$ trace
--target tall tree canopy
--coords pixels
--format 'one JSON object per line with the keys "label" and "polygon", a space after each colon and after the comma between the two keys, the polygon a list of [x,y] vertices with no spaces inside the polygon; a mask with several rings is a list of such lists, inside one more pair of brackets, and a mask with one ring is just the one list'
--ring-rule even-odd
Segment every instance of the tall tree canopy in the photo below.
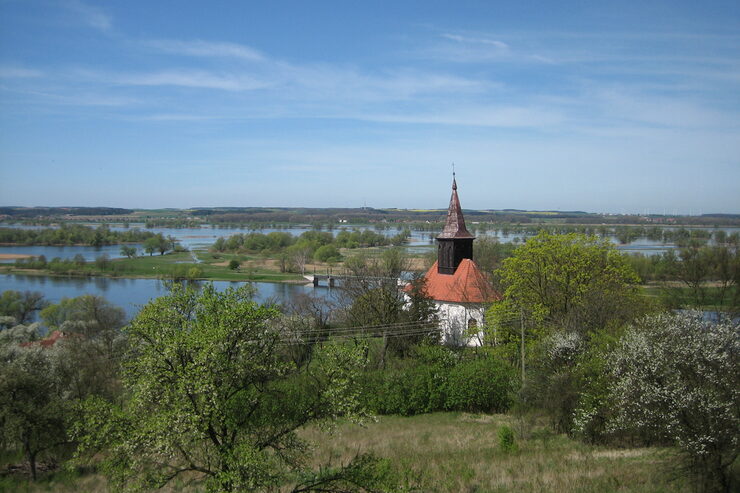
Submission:
{"label": "tall tree canopy", "polygon": [[[77,431],[83,454],[105,449],[104,470],[118,487],[147,490],[160,487],[182,475],[204,481],[210,491],[252,491],[285,483],[300,477],[310,477],[309,484],[327,488],[338,481],[352,481],[342,474],[322,478],[321,474],[304,476],[307,445],[295,434],[298,428],[312,422],[326,423],[338,416],[355,416],[361,413],[356,378],[363,360],[363,347],[352,348],[331,344],[313,358],[310,366],[298,367],[285,356],[285,340],[277,322],[279,313],[273,308],[260,306],[251,300],[252,291],[245,288],[218,292],[209,284],[200,293],[175,286],[171,294],[146,304],[127,329],[130,352],[124,363],[123,384],[129,397],[121,406],[95,398],[88,401],[86,418]],[[366,466],[372,468],[374,462],[365,458],[344,471],[368,479]],[[314,487],[304,486],[302,491],[312,491]]]}
{"label": "tall tree canopy", "polygon": [[495,304],[490,313],[494,323],[504,324],[512,320],[519,320],[522,314],[529,320],[544,328],[556,328],[586,333],[592,330],[603,328],[610,324],[621,324],[631,319],[640,305],[637,289],[638,277],[624,257],[605,239],[578,234],[556,235],[542,232],[515,250],[514,256],[504,260],[499,273],[505,289],[503,302]]}

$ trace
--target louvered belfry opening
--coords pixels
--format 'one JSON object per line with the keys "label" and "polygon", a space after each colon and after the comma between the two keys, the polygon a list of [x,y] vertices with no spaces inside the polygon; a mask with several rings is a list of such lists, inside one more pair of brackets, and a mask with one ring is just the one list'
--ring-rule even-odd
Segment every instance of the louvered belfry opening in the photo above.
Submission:
{"label": "louvered belfry opening", "polygon": [[455,178],[453,173],[452,194],[447,215],[445,226],[441,234],[437,237],[438,245],[438,273],[443,274],[454,274],[463,259],[473,259],[473,242],[475,237],[467,231],[457,191],[457,187]]}

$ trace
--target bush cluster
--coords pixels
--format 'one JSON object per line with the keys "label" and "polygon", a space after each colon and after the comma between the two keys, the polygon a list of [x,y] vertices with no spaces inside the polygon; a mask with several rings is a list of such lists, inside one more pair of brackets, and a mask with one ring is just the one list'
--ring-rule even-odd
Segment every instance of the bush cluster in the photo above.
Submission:
{"label": "bush cluster", "polygon": [[348,248],[371,247],[404,244],[410,235],[410,231],[405,230],[392,238],[370,230],[362,231],[341,231],[335,236],[331,232],[307,231],[298,236],[294,236],[286,232],[273,232],[265,234],[256,232],[234,235],[227,238],[218,238],[211,249],[218,252],[273,253],[281,253],[292,247],[293,250],[300,249],[308,249],[311,257],[323,247],[332,247],[336,252],[340,248]]}
{"label": "bush cluster", "polygon": [[374,412],[380,414],[397,414],[407,416],[439,411],[455,411],[492,413],[505,411],[511,406],[515,379],[513,369],[501,360],[486,356],[481,356],[470,358],[456,358],[457,355],[442,347],[431,347],[410,364],[388,369],[369,372],[365,375],[364,390],[368,407]]}

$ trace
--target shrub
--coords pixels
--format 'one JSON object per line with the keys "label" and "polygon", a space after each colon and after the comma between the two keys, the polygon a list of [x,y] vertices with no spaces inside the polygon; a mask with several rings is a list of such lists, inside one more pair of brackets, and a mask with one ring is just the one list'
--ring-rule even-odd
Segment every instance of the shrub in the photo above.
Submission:
{"label": "shrub", "polygon": [[740,324],[727,320],[716,323],[705,322],[700,313],[664,314],[645,318],[629,329],[609,359],[608,365],[611,378],[610,397],[616,415],[610,424],[612,429],[632,431],[646,437],[672,441],[681,449],[686,459],[685,464],[693,474],[701,491],[732,491],[731,467],[740,452],[740,343]]}
{"label": "shrub", "polygon": [[337,248],[332,245],[325,245],[318,248],[314,254],[314,259],[318,261],[325,262],[332,260],[336,260],[341,258],[341,255]]}
{"label": "shrub", "polygon": [[513,370],[499,359],[485,358],[463,361],[450,370],[447,380],[447,392],[446,409],[473,412],[504,412],[510,407],[513,388]]}
{"label": "shrub", "polygon": [[364,393],[367,407],[379,414],[397,414],[407,416],[445,410],[475,412],[503,412],[510,407],[514,380],[512,369],[501,361],[491,358],[458,361],[455,353],[440,347],[427,349],[417,350],[415,359],[406,360],[403,366],[366,373],[364,380]]}
{"label": "shrub", "polygon": [[368,373],[365,378],[365,393],[368,407],[377,414],[397,414],[407,416],[436,411],[444,408],[445,397],[443,393],[445,386],[445,375],[437,368],[424,364],[397,369],[380,370]]}
{"label": "shrub", "polygon": [[513,452],[517,450],[517,446],[513,430],[507,426],[502,426],[498,431],[498,435],[499,447],[501,451],[506,453]]}

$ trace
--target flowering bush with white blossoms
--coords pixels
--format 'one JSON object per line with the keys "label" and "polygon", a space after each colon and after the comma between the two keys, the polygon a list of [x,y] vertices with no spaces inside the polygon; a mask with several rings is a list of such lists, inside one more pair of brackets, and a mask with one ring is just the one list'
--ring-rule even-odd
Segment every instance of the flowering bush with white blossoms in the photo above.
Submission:
{"label": "flowering bush with white blossoms", "polygon": [[645,318],[630,327],[608,360],[608,369],[611,377],[610,396],[614,412],[609,428],[613,431],[632,431],[648,438],[673,441],[686,455],[689,466],[696,475],[700,489],[706,491],[730,491],[728,469],[738,456],[740,447],[740,324],[731,321],[709,322],[702,319],[700,312],[673,314],[661,314]]}
{"label": "flowering bush with white blossoms", "polygon": [[583,338],[579,333],[572,331],[559,331],[551,334],[544,342],[544,346],[549,360],[551,364],[566,365],[573,365],[583,350],[584,342]]}

